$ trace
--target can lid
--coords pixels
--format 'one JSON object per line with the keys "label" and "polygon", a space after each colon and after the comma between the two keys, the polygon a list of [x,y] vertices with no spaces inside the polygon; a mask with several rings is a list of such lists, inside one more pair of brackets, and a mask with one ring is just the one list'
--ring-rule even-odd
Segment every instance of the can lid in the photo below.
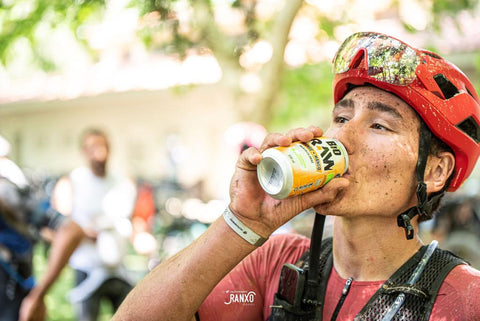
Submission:
{"label": "can lid", "polygon": [[293,184],[293,174],[290,166],[283,153],[274,148],[270,148],[262,153],[263,158],[257,168],[257,175],[261,186],[272,198],[281,199],[285,198],[290,194]]}

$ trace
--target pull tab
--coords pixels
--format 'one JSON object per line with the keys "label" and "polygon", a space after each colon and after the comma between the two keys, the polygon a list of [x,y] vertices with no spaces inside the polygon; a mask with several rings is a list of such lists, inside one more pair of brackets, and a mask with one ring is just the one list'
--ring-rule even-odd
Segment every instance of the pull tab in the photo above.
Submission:
{"label": "pull tab", "polygon": [[342,290],[342,295],[345,296],[347,295],[350,289],[351,285],[353,281],[353,278],[351,277],[349,278],[348,278],[343,289]]}
{"label": "pull tab", "polygon": [[342,290],[342,294],[338,303],[332,316],[331,321],[335,321],[336,320],[345,300],[347,295],[348,295],[353,279],[352,277],[351,277],[347,279],[343,289]]}

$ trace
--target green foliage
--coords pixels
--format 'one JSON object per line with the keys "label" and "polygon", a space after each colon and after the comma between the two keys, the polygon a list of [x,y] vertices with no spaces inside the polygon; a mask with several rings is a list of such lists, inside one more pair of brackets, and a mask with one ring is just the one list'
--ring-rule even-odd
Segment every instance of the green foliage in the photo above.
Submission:
{"label": "green foliage", "polygon": [[403,27],[406,31],[410,33],[414,33],[417,32],[417,29],[411,25],[407,23],[404,21],[401,22]]}
{"label": "green foliage", "polygon": [[472,10],[476,8],[479,4],[479,0],[433,0],[432,13],[435,15],[440,14],[455,15],[462,11],[467,10]]}
{"label": "green foliage", "polygon": [[330,17],[326,16],[320,16],[319,18],[318,16],[319,29],[320,29],[326,32],[329,37],[333,38],[334,36],[334,31],[336,27],[343,24],[343,21],[333,20]]}
{"label": "green foliage", "polygon": [[[0,0],[0,62],[5,65],[17,56],[13,46],[22,38],[29,43],[32,58],[40,69],[49,71],[55,69],[55,64],[38,48],[40,39],[36,38],[36,29],[41,25],[54,29],[61,25],[68,25],[76,36],[78,29],[94,18],[100,19],[105,12],[106,0]],[[216,2],[211,0],[131,0],[130,7],[138,7],[142,17],[150,15],[149,19],[155,21],[139,30],[139,36],[147,46],[155,50],[160,50],[170,53],[179,53],[182,57],[189,48],[207,46],[213,42],[211,30],[195,24],[196,18],[190,21],[190,31],[186,33],[179,31],[179,7],[189,6],[192,11],[193,16],[206,13],[211,16]],[[255,12],[256,1],[236,1],[230,1],[230,6],[244,13],[246,30],[244,34],[238,35],[234,37],[235,48],[229,52],[235,57],[242,52],[243,48],[269,31],[272,21],[260,21]],[[431,11],[433,15],[432,27],[439,29],[441,19],[444,15],[455,16],[464,10],[472,12],[479,6],[479,0],[436,0],[432,2]],[[333,36],[335,27],[344,23],[344,19],[334,20],[327,16],[317,16],[320,29],[324,30],[329,37]],[[198,7],[209,8],[205,12],[196,11]],[[415,31],[412,26],[404,24],[405,28],[410,31]],[[210,21],[214,19],[212,15],[211,17],[203,21]],[[154,19],[152,13],[157,13],[158,17]],[[349,8],[338,8],[345,12]],[[84,39],[77,39],[86,45]],[[306,3],[307,10],[313,11]],[[399,2],[394,2],[393,6],[397,6]]]}
{"label": "green foliage", "polygon": [[142,15],[152,12],[159,12],[161,19],[166,19],[174,15],[174,11],[173,7],[177,0],[137,0],[139,1],[132,0],[132,4],[140,8]]}
{"label": "green foliage", "polygon": [[329,115],[332,102],[332,84],[333,76],[330,63],[324,62],[313,65],[305,65],[299,68],[286,70],[283,76],[280,93],[277,102],[274,106],[271,127],[280,129],[295,126],[305,126],[312,125],[325,126],[329,120],[325,115]]}
{"label": "green foliage", "polygon": [[29,43],[34,61],[40,68],[48,71],[54,69],[54,63],[39,50],[38,38],[36,35],[37,28],[41,25],[49,28],[54,29],[60,25],[68,25],[76,35],[77,29],[92,17],[101,13],[105,5],[105,0],[79,0],[74,3],[68,0],[20,0],[16,1],[2,1],[0,5],[0,61],[4,66],[17,56],[15,49],[15,45],[19,40],[26,39]]}
{"label": "green foliage", "polygon": [[181,58],[185,58],[188,49],[198,46],[197,37],[196,33],[192,33],[186,34],[181,32],[179,17],[177,12],[175,6],[179,1],[175,0],[133,0],[132,5],[138,7],[140,11],[140,15],[145,22],[138,32],[140,38],[149,50],[161,51],[168,54],[178,54]]}
{"label": "green foliage", "polygon": [[[474,62],[475,68],[477,72],[477,75],[480,75],[480,53],[477,53],[475,57]],[[477,93],[480,93],[480,80],[477,76],[475,83],[474,84],[475,88],[477,91]]]}
{"label": "green foliage", "polygon": [[[236,10],[242,12],[245,30],[239,34],[231,35],[226,34],[223,29],[216,25],[214,15],[215,1],[207,0],[132,0],[132,4],[140,8],[140,16],[145,22],[138,31],[139,36],[149,50],[156,50],[170,54],[178,54],[180,58],[184,58],[188,50],[192,48],[203,49],[207,48],[220,60],[237,60],[244,48],[259,39],[261,35],[265,35],[270,29],[272,21],[260,21],[256,16],[255,9],[256,1],[231,1],[230,6]],[[182,14],[190,17],[181,20]],[[188,9],[184,8],[188,4]]]}
{"label": "green foliage", "polygon": [[[184,58],[189,49],[206,50],[214,54],[226,74],[229,68],[241,68],[238,59],[247,47],[260,38],[267,39],[274,23],[274,19],[263,20],[256,16],[257,1],[249,1],[233,0],[229,2],[223,2],[211,0],[130,0],[129,7],[139,8],[140,18],[138,36],[150,51],[158,50],[170,54],[177,54],[179,58]],[[28,57],[38,70],[55,71],[56,65],[41,46],[42,38],[48,37],[50,31],[67,26],[77,38],[88,50],[88,45],[82,35],[82,28],[93,21],[100,21],[103,17],[108,1],[101,0],[5,0],[0,0],[0,63],[6,65],[18,58],[20,52]],[[302,121],[321,117],[317,114],[322,110],[319,106],[328,106],[331,101],[331,76],[329,64],[320,64],[286,71],[282,89],[276,103],[272,126],[284,126],[292,119]],[[302,9],[304,14],[317,21],[320,32],[316,36],[333,38],[338,26],[351,22],[349,12],[351,0],[344,6],[338,8],[341,18],[335,19],[320,12],[315,7],[305,2]],[[434,0],[431,7],[433,21],[429,28],[441,29],[440,22],[446,14],[457,19],[459,13],[466,11],[473,12],[478,9],[479,0]],[[216,5],[227,4],[242,14],[244,29],[233,36],[226,33],[215,23],[214,10]],[[394,10],[400,5],[401,0],[395,0],[386,12]],[[415,28],[403,22],[405,29],[415,33]],[[43,30],[42,37],[38,37],[38,28]],[[89,53],[95,54],[92,48]]]}
{"label": "green foliage", "polygon": [[[443,17],[448,16],[456,18],[455,17],[463,11],[468,11],[473,12],[479,5],[479,0],[433,0],[432,11],[433,19],[431,27],[435,30],[441,30],[442,28],[441,22]],[[453,20],[459,30],[462,30],[458,24],[460,22],[456,19]]]}
{"label": "green foliage", "polygon": [[[64,268],[61,274],[47,294],[45,298],[45,302],[47,306],[47,321],[75,321],[76,319],[73,307],[67,297],[68,292],[74,285],[74,271],[68,266]],[[48,254],[48,248],[44,243],[40,243],[35,246],[34,257],[34,273],[37,281],[41,278],[46,269]],[[100,309],[99,321],[106,321],[111,319],[113,313],[110,305],[106,302],[101,302]]]}
{"label": "green foliage", "polygon": [[[72,306],[66,297],[69,290],[73,287],[74,279],[73,271],[67,266],[62,272],[58,279],[47,294],[45,301],[47,308],[48,320],[53,321],[64,321],[75,320]],[[44,243],[40,243],[35,246],[34,259],[34,271],[37,280],[41,279],[46,267],[48,250]]]}

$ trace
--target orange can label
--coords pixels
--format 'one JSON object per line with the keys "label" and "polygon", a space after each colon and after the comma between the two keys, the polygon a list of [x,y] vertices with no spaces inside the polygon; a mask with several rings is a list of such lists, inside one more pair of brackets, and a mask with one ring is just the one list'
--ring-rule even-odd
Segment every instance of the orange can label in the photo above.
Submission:
{"label": "orange can label", "polygon": [[320,137],[305,143],[301,142],[296,142],[287,147],[277,147],[269,149],[262,153],[263,158],[257,169],[257,174],[261,185],[264,190],[273,197],[279,199],[301,194],[317,189],[323,186],[333,178],[343,175],[348,170],[348,158],[347,153],[344,147],[338,140],[330,138]]}

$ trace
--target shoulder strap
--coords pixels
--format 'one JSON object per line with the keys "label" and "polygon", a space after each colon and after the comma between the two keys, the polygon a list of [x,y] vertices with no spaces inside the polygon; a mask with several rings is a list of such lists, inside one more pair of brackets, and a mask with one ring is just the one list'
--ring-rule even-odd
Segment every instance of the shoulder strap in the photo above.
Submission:
{"label": "shoulder strap", "polygon": [[[284,300],[280,294],[283,290],[279,287],[278,291],[275,295],[271,314],[268,320],[271,321],[287,321],[291,320],[300,321],[305,321],[322,320],[324,296],[329,275],[330,274],[333,261],[332,256],[332,239],[330,238],[322,241],[319,264],[317,273],[320,275],[320,283],[318,289],[318,295],[319,301],[314,310],[311,307],[307,308],[303,303],[298,307]],[[295,264],[299,271],[307,271],[307,273],[311,273],[309,265],[309,257],[310,253],[308,249]],[[284,272],[282,268],[281,280],[287,279],[283,274]],[[296,284],[289,284],[289,286],[294,288]],[[304,292],[304,284],[302,284],[302,289]]]}
{"label": "shoulder strap", "polygon": [[[333,257],[332,253],[333,245],[333,239],[330,237],[323,240],[320,255],[318,275],[320,275],[318,291],[318,295],[319,303],[316,309],[316,316],[315,320],[322,320],[323,316],[323,308],[324,302],[328,279],[330,275],[333,264]],[[296,265],[304,269],[308,270],[309,268],[308,264],[309,260],[310,252],[308,249],[297,262]]]}
{"label": "shoulder strap", "polygon": [[372,297],[356,317],[355,321],[366,320],[377,320],[384,315],[399,293],[404,293],[406,297],[404,304],[392,320],[413,321],[424,320],[428,320],[439,289],[448,273],[456,266],[466,262],[447,251],[436,249],[426,266],[424,271],[417,282],[412,285],[408,285],[407,281],[417,265],[426,250],[426,246],[424,246],[390,277]]}
{"label": "shoulder strap", "polygon": [[[432,309],[436,298],[440,288],[449,272],[458,265],[463,264],[470,264],[450,251],[438,249],[442,252],[441,255],[450,257],[449,262],[445,262],[445,264],[437,273],[436,279],[432,282],[430,291],[431,295],[430,299],[425,306],[425,315],[423,320],[429,320]],[[436,267],[441,267],[440,265]]]}
{"label": "shoulder strap", "polygon": [[318,296],[320,303],[316,310],[316,320],[322,321],[323,317],[323,308],[324,304],[327,285],[328,280],[332,269],[333,263],[332,243],[333,244],[331,237],[325,241],[326,243],[325,247],[322,252],[321,259],[320,272],[319,270],[320,276],[320,283],[318,291]]}

